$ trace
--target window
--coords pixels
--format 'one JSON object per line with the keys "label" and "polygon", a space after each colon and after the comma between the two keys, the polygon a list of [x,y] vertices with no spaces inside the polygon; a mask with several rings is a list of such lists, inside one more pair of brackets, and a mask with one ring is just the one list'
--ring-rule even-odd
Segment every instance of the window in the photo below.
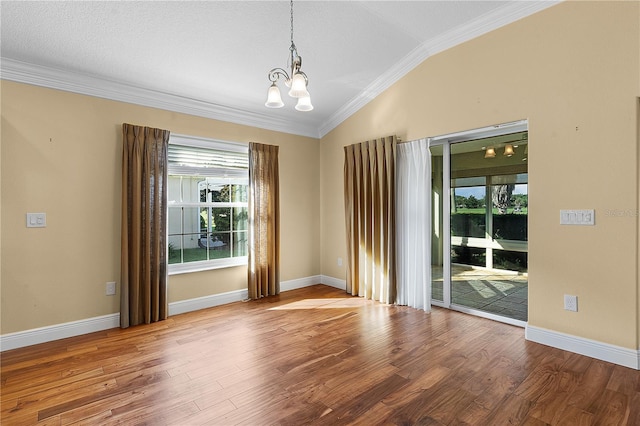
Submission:
{"label": "window", "polygon": [[246,264],[248,247],[248,149],[246,145],[176,135],[171,135],[168,152],[168,252],[169,274],[189,272]]}

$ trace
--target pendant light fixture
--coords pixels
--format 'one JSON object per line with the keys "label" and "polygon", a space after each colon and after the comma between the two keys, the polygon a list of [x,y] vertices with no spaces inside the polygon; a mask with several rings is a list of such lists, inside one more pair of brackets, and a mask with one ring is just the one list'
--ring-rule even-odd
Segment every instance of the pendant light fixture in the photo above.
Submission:
{"label": "pendant light fixture", "polygon": [[298,54],[293,38],[293,0],[290,0],[290,21],[291,25],[290,34],[291,38],[290,55],[288,62],[289,73],[284,68],[274,68],[268,72],[269,81],[272,83],[268,90],[268,97],[265,106],[272,108],[280,108],[284,106],[279,89],[276,83],[282,76],[286,86],[290,88],[288,95],[298,100],[295,109],[299,111],[309,111],[313,110],[309,93],[307,89],[308,81],[307,75],[301,69],[302,63],[302,59]]}
{"label": "pendant light fixture", "polygon": [[495,150],[493,147],[487,147],[485,153],[484,158],[495,158],[496,155]]}

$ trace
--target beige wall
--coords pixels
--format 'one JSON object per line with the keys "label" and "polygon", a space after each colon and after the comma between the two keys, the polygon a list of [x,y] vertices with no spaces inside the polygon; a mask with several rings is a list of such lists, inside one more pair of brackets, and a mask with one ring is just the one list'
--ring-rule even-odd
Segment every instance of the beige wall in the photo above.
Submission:
{"label": "beige wall", "polygon": [[[338,256],[346,260],[342,182],[343,146],[392,133],[409,140],[522,119],[529,119],[530,324],[629,348],[640,347],[640,290],[638,280],[640,218],[634,215],[606,215],[610,211],[637,212],[640,207],[639,163],[640,29],[640,2],[570,2],[561,4],[428,59],[318,142],[313,139],[3,81],[0,86],[2,102],[0,181],[2,334],[118,312],[118,298],[104,296],[104,282],[119,279],[121,122],[164,128],[176,133],[244,142],[255,141],[280,145],[282,221],[282,280],[287,280],[321,274],[344,279],[345,269],[336,265]],[[232,268],[169,277],[170,302],[245,288],[245,268]],[[595,208],[596,227],[571,227],[558,225],[560,208]],[[46,229],[25,229],[25,213],[46,211],[48,224]],[[562,309],[562,294],[578,294],[580,311],[573,314]]]}
{"label": "beige wall", "polygon": [[[105,296],[105,282],[119,281],[120,259],[121,124],[125,122],[167,129],[175,133],[242,142],[256,141],[280,146],[281,200],[281,280],[288,280],[320,274],[319,227],[319,140],[276,132],[32,86],[2,81],[1,178],[1,241],[3,248],[1,263],[1,334],[15,332],[118,312],[119,297]],[[246,268],[236,267],[205,272],[170,276],[169,281],[169,298],[171,302],[246,288]],[[42,229],[26,229],[26,212],[47,212],[47,227]]]}
{"label": "beige wall", "polygon": [[[322,270],[325,275],[345,279],[345,269],[337,266],[337,257],[346,258],[342,190],[343,146],[394,133],[406,141],[523,119],[529,119],[529,325],[536,326],[633,349],[639,348],[638,250],[639,228],[637,216],[607,216],[606,211],[638,211],[638,173],[637,99],[640,94],[640,2],[569,2],[555,6],[430,58],[327,135],[321,139]],[[559,209],[592,208],[596,210],[596,227],[559,226]],[[579,313],[563,311],[563,294],[576,294],[579,298]]]}

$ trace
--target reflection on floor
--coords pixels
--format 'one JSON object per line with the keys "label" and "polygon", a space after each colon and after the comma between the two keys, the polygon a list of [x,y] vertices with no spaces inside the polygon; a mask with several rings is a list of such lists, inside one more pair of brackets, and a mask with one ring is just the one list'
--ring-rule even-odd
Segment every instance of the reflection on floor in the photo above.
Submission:
{"label": "reflection on floor", "polygon": [[[452,269],[452,289],[451,293],[452,303],[527,322],[528,316],[528,279],[526,274],[519,274],[509,271],[474,269],[465,265],[453,264]],[[432,270],[432,298],[436,300],[443,300],[442,285],[443,281],[442,274],[442,268],[434,266]]]}

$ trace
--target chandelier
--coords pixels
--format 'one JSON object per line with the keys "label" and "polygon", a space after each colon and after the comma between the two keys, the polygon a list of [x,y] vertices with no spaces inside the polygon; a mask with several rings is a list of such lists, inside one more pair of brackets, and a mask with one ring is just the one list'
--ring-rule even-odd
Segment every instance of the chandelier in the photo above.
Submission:
{"label": "chandelier", "polygon": [[293,38],[293,0],[290,0],[290,17],[291,27],[290,34],[291,38],[290,55],[287,65],[289,72],[282,68],[274,68],[268,72],[269,81],[272,83],[268,90],[268,97],[265,106],[271,108],[280,108],[284,106],[279,89],[276,83],[282,76],[286,86],[290,88],[288,93],[290,97],[297,98],[297,102],[295,109],[299,111],[309,111],[313,110],[309,93],[307,89],[308,81],[308,77],[301,69],[302,63],[302,59],[298,54]]}

